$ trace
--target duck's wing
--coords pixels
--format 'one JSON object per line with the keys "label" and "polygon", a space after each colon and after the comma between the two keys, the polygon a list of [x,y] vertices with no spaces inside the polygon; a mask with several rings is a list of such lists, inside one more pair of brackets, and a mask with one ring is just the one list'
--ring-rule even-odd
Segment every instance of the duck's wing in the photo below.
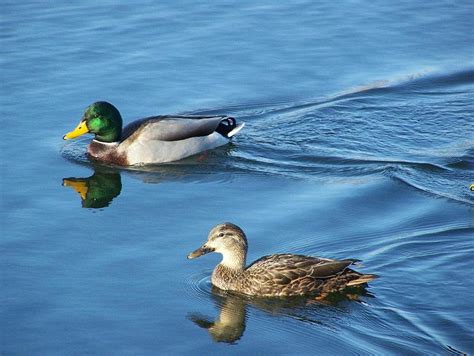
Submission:
{"label": "duck's wing", "polygon": [[123,130],[122,135],[122,141],[138,138],[145,140],[176,141],[199,136],[206,136],[212,134],[223,120],[232,119],[227,116],[166,116],[160,116],[150,117],[135,121],[126,126]]}
{"label": "duck's wing", "polygon": [[277,284],[286,285],[296,280],[307,277],[318,280],[331,278],[344,272],[350,265],[358,261],[356,260],[335,260],[312,257],[302,255],[284,254],[278,254],[276,255],[266,256],[256,261],[246,269],[247,273],[258,277],[263,281],[272,281]]}

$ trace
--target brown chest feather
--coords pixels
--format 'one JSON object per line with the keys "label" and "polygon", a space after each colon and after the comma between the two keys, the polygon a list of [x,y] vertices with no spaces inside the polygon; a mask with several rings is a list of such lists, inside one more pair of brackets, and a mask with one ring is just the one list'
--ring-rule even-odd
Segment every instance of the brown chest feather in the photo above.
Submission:
{"label": "brown chest feather", "polygon": [[88,154],[91,158],[99,161],[113,164],[123,166],[129,165],[129,163],[125,154],[126,153],[120,153],[117,149],[118,145],[102,143],[97,141],[92,141],[88,147]]}

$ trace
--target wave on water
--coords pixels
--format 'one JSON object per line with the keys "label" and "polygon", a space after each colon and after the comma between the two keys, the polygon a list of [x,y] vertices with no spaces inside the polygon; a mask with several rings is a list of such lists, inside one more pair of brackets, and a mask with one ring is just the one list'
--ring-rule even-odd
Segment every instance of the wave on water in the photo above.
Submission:
{"label": "wave on water", "polygon": [[[432,73],[408,76],[402,79],[377,81],[369,85],[346,91],[336,96],[303,102],[271,102],[242,104],[193,112],[195,114],[210,114],[226,112],[247,123],[245,130],[237,137],[232,145],[181,161],[163,165],[129,167],[124,171],[149,182],[160,181],[164,178],[191,177],[198,179],[203,174],[219,175],[224,181],[232,173],[272,175],[308,179],[322,179],[382,174],[427,193],[469,204],[474,204],[474,196],[468,189],[474,178],[474,123],[472,117],[474,86],[474,69],[467,69],[451,73]],[[86,139],[68,143],[63,147],[62,154],[68,159],[81,164],[90,165],[86,152]]]}

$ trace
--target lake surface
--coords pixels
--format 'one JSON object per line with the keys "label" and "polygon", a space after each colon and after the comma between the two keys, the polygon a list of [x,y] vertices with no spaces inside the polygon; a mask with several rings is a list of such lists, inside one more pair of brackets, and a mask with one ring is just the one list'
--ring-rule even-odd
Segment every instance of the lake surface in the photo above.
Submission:
{"label": "lake surface", "polygon": [[[127,5],[90,1],[67,4],[4,1],[1,5],[1,233],[0,354],[5,355],[123,355],[195,353],[200,354],[474,354],[474,193],[468,188],[474,181],[474,83],[472,2],[423,1],[373,2],[296,1],[287,4],[244,2],[136,2]],[[211,255],[189,262],[186,255],[203,243],[213,225],[227,220],[245,229],[250,243],[248,262],[268,253],[287,252],[334,258],[356,258],[365,261],[358,271],[381,275],[357,299],[344,296],[326,303],[289,301],[279,302],[237,297],[212,289],[209,277],[220,256]],[[108,100],[118,107],[126,122],[156,114],[229,114],[247,125],[230,145],[171,164],[122,170],[90,163],[85,154],[89,137],[65,143],[61,136],[75,127],[87,105],[98,100]],[[90,187],[82,196],[69,186],[79,180]]]}

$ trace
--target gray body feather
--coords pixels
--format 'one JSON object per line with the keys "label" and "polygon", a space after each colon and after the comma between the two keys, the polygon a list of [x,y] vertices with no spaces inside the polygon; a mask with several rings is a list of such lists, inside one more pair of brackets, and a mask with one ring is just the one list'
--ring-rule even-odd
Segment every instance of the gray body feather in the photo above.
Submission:
{"label": "gray body feather", "polygon": [[139,136],[143,139],[165,141],[177,141],[195,137],[207,136],[215,132],[220,123],[227,116],[171,116],[165,115],[161,116],[150,117],[135,121],[126,126],[123,130],[122,137],[122,141]]}

